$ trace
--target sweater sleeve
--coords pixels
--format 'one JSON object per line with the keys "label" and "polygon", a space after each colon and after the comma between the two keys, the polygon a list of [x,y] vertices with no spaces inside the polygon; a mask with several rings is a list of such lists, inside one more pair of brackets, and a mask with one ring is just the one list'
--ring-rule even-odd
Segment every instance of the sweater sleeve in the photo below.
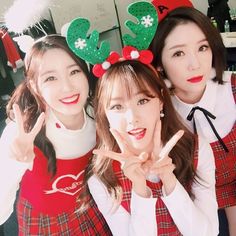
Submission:
{"label": "sweater sleeve", "polygon": [[1,152],[0,159],[0,184],[1,188],[0,195],[0,225],[4,223],[9,217],[13,211],[14,203],[16,197],[16,193],[19,187],[19,183],[22,177],[25,172],[30,166],[30,164],[17,161],[11,158],[10,153],[10,146],[16,133],[16,127],[14,122],[10,122],[5,128],[2,134],[0,141],[0,148]]}
{"label": "sweater sleeve", "polygon": [[157,234],[156,214],[155,213],[156,198],[143,198],[139,196],[132,191],[131,198],[131,213],[129,213],[120,205],[116,207],[116,206],[105,186],[96,176],[92,176],[88,181],[88,185],[91,193],[99,209],[103,215],[111,230],[114,236],[144,236],[142,235],[156,236]]}
{"label": "sweater sleeve", "polygon": [[162,199],[167,207],[173,219],[181,233],[186,236],[210,236],[208,235],[214,236],[218,235],[218,219],[217,210],[218,208],[216,199],[215,188],[215,166],[214,157],[210,145],[206,141],[199,139],[199,151],[198,164],[196,172],[197,176],[198,176],[192,185],[193,200],[191,199],[186,191],[178,181],[174,190],[170,195],[162,197]]}

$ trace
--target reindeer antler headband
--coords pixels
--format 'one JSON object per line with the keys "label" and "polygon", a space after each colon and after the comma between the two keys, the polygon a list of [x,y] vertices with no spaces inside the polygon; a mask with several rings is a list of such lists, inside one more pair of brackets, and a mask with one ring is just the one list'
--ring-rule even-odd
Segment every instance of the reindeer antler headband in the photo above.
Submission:
{"label": "reindeer antler headband", "polygon": [[[101,77],[106,70],[110,67],[110,65],[115,63],[122,57],[116,52],[110,52],[110,44],[106,41],[101,42],[100,46],[98,46],[99,37],[99,33],[94,29],[89,37],[87,33],[90,27],[90,23],[87,19],[83,18],[77,18],[71,22],[68,28],[67,33],[67,42],[71,50],[79,57],[93,65],[94,65],[93,70],[94,76]],[[158,16],[155,7],[151,3],[147,2],[137,2],[128,6],[128,12],[136,18],[138,22],[126,21],[125,25],[135,34],[135,37],[130,36],[128,33],[123,36],[123,41],[125,46],[122,50],[123,58],[127,60],[132,59],[138,60],[145,64],[150,64],[153,58],[152,51],[146,50],[151,42],[155,34],[158,23]]]}

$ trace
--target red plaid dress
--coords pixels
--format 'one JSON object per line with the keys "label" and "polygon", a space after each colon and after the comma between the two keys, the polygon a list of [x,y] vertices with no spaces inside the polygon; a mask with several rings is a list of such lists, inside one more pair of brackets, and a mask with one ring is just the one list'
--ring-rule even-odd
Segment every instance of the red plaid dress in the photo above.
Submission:
{"label": "red plaid dress", "polygon": [[[172,218],[167,208],[161,198],[162,194],[162,184],[161,182],[157,183],[153,183],[147,180],[147,184],[151,190],[153,195],[153,197],[157,198],[156,207],[156,217],[158,233],[157,235],[160,236],[180,236],[182,235],[179,231]],[[121,204],[129,213],[131,211],[130,206],[131,194],[132,184],[130,180],[126,177],[124,176],[123,172],[120,167],[120,163],[116,161],[114,161],[113,168],[116,175],[122,187],[123,193],[123,198]],[[198,155],[198,148],[197,148],[194,154],[194,165],[195,169],[197,167]]]}
{"label": "red plaid dress", "polygon": [[[216,192],[218,204],[219,208],[224,208],[236,205],[236,121],[233,127],[229,134],[228,134],[222,139],[226,145],[229,150],[228,154],[224,150],[218,141],[216,141],[210,144],[213,150],[215,159],[216,169]],[[236,75],[232,75],[231,80],[232,90],[235,102],[236,104]]]}
{"label": "red plaid dress", "polygon": [[19,228],[19,235],[30,236],[36,235],[45,236],[67,235],[68,236],[83,235],[87,236],[112,235],[106,222],[102,215],[99,211],[92,197],[88,201],[88,208],[82,212],[78,211],[80,204],[77,200],[83,188],[82,184],[84,176],[84,170],[88,163],[91,152],[79,158],[69,160],[57,159],[57,173],[52,179],[47,170],[47,160],[41,151],[37,148],[35,148],[36,156],[34,160],[34,165],[32,171],[27,170],[22,179],[19,197],[17,207],[17,212]]}

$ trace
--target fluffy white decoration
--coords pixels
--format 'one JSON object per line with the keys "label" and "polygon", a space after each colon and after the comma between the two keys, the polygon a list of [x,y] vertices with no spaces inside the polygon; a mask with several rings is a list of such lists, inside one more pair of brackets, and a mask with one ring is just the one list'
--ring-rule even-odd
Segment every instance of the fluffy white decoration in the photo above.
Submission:
{"label": "fluffy white decoration", "polygon": [[111,66],[110,62],[106,61],[102,63],[102,67],[105,71],[106,70]]}
{"label": "fluffy white decoration", "polygon": [[20,33],[27,29],[29,27],[34,25],[41,20],[45,12],[48,10],[49,6],[50,0],[15,0],[13,4],[7,11],[4,16],[6,24],[7,27],[9,31],[14,31],[12,32]]}
{"label": "fluffy white decoration", "polygon": [[20,35],[22,36],[14,37],[13,40],[16,41],[19,46],[20,50],[26,53],[27,53],[30,48],[31,48],[34,43],[34,39],[31,36],[27,35]]}

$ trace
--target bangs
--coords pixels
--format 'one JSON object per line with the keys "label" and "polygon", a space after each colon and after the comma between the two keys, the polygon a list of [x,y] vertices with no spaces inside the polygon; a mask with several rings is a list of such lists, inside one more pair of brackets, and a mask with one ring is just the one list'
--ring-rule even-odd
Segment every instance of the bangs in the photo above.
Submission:
{"label": "bangs", "polygon": [[[118,82],[120,86],[126,90],[127,97],[131,99],[132,93],[132,92],[135,88],[139,92],[144,94],[149,97],[156,97],[157,95],[155,91],[144,73],[140,72],[142,71],[141,67],[137,72],[137,68],[133,68],[133,65],[127,64],[125,64],[120,66],[112,68],[112,70],[108,71],[105,76],[101,79],[100,89],[100,93],[99,96],[101,99],[106,108],[109,106],[111,98],[113,91],[115,88]],[[136,74],[138,73],[139,75]]]}

